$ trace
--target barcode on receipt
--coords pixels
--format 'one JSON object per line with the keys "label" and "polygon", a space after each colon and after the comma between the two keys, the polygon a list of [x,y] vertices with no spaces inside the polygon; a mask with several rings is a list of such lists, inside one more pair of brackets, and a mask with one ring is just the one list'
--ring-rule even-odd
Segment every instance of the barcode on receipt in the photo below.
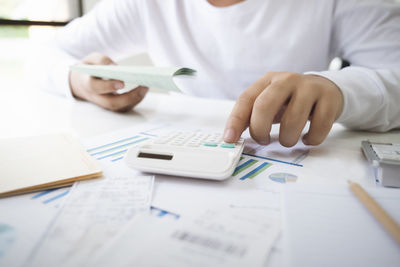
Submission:
{"label": "barcode on receipt", "polygon": [[246,248],[242,246],[239,246],[235,244],[221,241],[215,238],[206,237],[184,231],[175,231],[172,235],[173,238],[189,243],[211,249],[223,252],[230,255],[235,255],[242,258],[246,252]]}

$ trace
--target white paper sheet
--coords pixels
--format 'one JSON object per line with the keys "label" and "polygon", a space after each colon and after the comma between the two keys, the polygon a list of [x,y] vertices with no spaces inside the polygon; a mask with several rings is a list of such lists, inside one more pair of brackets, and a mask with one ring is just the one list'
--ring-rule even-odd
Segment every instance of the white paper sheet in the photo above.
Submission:
{"label": "white paper sheet", "polygon": [[0,200],[0,266],[14,267],[21,266],[29,255],[53,218],[57,213],[69,190],[69,187],[50,190],[17,196],[4,198]]}
{"label": "white paper sheet", "polygon": [[249,131],[245,131],[242,136],[246,141],[246,145],[243,151],[244,154],[261,157],[277,162],[284,162],[288,164],[298,165],[302,165],[302,163],[307,157],[310,151],[311,147],[305,145],[300,141],[293,147],[289,148],[283,147],[276,138],[272,137],[271,143],[266,146],[260,145],[253,140],[250,136]]}
{"label": "white paper sheet", "polygon": [[173,77],[182,75],[191,76],[195,75],[195,70],[187,68],[171,67],[138,66],[126,66],[104,65],[96,65],[78,64],[70,67],[71,70],[91,75],[95,77],[118,80],[137,85],[146,86],[150,88],[156,88],[171,91],[180,91],[173,81]]}
{"label": "white paper sheet", "polygon": [[[383,266],[387,267],[400,265],[400,247],[394,240],[351,192],[348,186],[318,186],[294,184],[285,186],[283,214],[284,222],[283,229],[285,258],[287,266]],[[365,188],[375,200],[387,210],[396,221],[400,224],[400,190],[380,188]]]}
{"label": "white paper sheet", "polygon": [[198,210],[185,218],[177,221],[167,221],[154,217],[142,217],[131,221],[127,227],[108,245],[103,248],[94,259],[90,266],[121,266],[162,267],[173,266],[177,267],[184,266],[227,266],[231,267],[238,266],[263,266],[272,245],[280,232],[280,225],[278,221],[265,215],[261,212],[246,212],[234,210],[222,210],[210,208],[202,211]]}
{"label": "white paper sheet", "polygon": [[27,266],[84,266],[87,260],[105,243],[128,221],[139,213],[149,212],[154,176],[141,176],[118,162],[104,169],[104,178],[100,180],[85,181],[77,183],[72,189],[62,209],[33,253],[26,263]]}

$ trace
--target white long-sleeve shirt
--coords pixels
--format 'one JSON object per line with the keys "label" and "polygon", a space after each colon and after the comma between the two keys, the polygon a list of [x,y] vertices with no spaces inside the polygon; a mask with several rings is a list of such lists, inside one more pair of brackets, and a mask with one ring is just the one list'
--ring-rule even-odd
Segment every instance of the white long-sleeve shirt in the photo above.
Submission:
{"label": "white long-sleeve shirt", "polygon": [[[249,0],[227,7],[216,7],[203,0],[104,0],[85,16],[75,20],[58,32],[54,43],[46,49],[47,57],[41,61],[47,71],[46,87],[63,94],[70,94],[68,79],[68,67],[91,52],[100,52],[116,60],[141,52],[147,52],[156,66],[183,66],[197,69],[196,85],[183,88],[188,93],[205,97],[235,99],[251,84],[268,71],[284,71],[322,75],[335,83],[343,92],[345,108],[337,121],[352,128],[382,131],[400,127],[400,6],[389,1],[367,0]],[[327,71],[329,62],[335,57],[341,57],[351,62],[351,66],[339,71]]]}

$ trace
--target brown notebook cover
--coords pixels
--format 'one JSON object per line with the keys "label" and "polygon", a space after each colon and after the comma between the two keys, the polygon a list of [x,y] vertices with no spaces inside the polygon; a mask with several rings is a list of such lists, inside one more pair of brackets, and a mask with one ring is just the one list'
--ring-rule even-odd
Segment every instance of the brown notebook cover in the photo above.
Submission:
{"label": "brown notebook cover", "polygon": [[102,174],[99,164],[88,154],[80,143],[73,136],[66,134],[50,134],[46,135],[22,138],[4,139],[0,139],[0,197],[8,196],[73,184],[76,181],[100,177]]}

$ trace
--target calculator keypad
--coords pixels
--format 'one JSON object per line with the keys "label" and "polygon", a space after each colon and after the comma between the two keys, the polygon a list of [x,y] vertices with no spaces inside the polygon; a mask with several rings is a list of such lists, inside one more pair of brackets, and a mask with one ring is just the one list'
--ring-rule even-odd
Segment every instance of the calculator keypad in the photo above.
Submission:
{"label": "calculator keypad", "polygon": [[373,144],[372,146],[375,152],[380,159],[385,160],[389,160],[400,161],[400,145],[389,145],[377,144]]}
{"label": "calculator keypad", "polygon": [[182,147],[186,146],[187,147],[216,147],[232,149],[235,148],[235,144],[224,143],[222,137],[221,133],[216,133],[212,134],[199,132],[172,132],[165,135],[161,136],[153,141],[154,144],[168,145]]}

